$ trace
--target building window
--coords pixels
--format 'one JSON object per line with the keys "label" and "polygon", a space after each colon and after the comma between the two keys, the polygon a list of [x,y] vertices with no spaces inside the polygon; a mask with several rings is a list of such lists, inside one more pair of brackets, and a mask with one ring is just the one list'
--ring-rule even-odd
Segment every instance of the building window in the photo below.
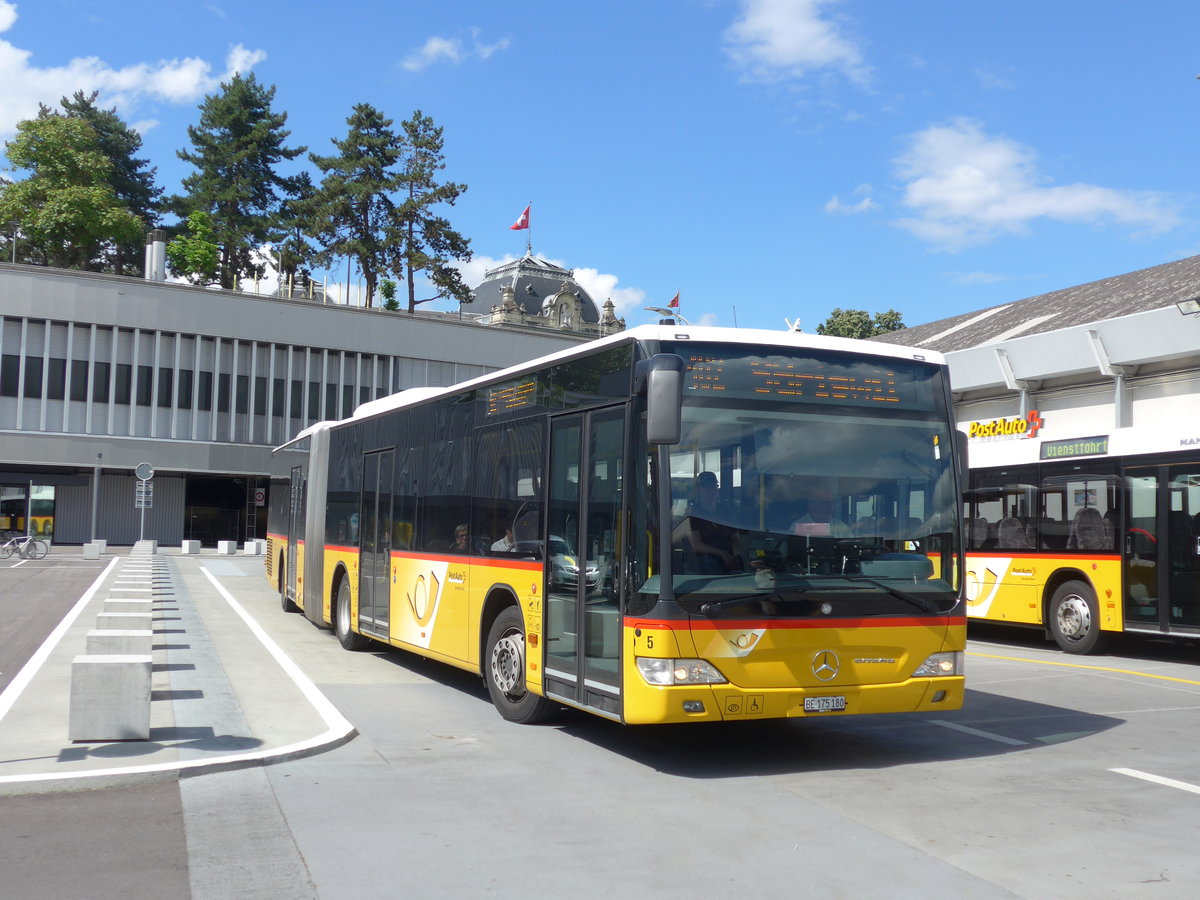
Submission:
{"label": "building window", "polygon": [[71,365],[70,400],[75,401],[86,402],[88,391],[88,364],[86,360],[72,360]]}
{"label": "building window", "polygon": [[193,384],[194,380],[192,370],[181,369],[179,373],[177,404],[178,408],[183,409],[191,409],[192,405]]}
{"label": "building window", "polygon": [[117,364],[114,403],[129,405],[131,397],[132,368],[131,364]]}
{"label": "building window", "polygon": [[285,404],[285,393],[286,385],[284,379],[278,378],[274,378],[272,386],[272,415],[278,417],[282,417],[284,412]]}
{"label": "building window", "polygon": [[213,372],[201,371],[199,375],[198,409],[208,411],[212,410],[212,404]]}
{"label": "building window", "polygon": [[236,383],[237,392],[236,395],[236,413],[241,414],[248,413],[249,375],[238,375]]}
{"label": "building window", "polygon": [[137,390],[136,403],[140,406],[151,406],[152,396],[153,367],[139,365],[137,376]]}
{"label": "building window", "polygon": [[266,416],[267,378],[263,376],[256,376],[255,382],[254,413],[257,416]]}
{"label": "building window", "polygon": [[230,400],[231,382],[230,373],[220,373],[218,378],[217,411],[220,413],[227,413],[230,409]]}
{"label": "building window", "polygon": [[43,373],[43,357],[26,357],[25,374],[24,397],[30,399],[40,399],[42,393]]}
{"label": "building window", "polygon": [[173,370],[165,367],[160,367],[159,372],[157,396],[157,406],[161,408],[170,408],[171,404],[173,381]]}
{"label": "building window", "polygon": [[94,378],[92,386],[92,402],[97,403],[107,403],[109,399],[110,362],[96,362],[94,368]]}
{"label": "building window", "polygon": [[62,358],[50,358],[47,370],[47,400],[64,400],[66,395],[66,360]]}
{"label": "building window", "polygon": [[0,396],[13,397],[18,397],[20,359],[18,355],[12,354],[4,354],[0,360]]}

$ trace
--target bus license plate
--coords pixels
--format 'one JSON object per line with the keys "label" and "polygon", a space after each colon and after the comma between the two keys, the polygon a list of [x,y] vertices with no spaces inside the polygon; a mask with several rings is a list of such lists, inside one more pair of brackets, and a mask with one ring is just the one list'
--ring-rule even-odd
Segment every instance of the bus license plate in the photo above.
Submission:
{"label": "bus license plate", "polygon": [[804,700],[804,711],[809,712],[843,711],[846,707],[846,701],[844,696],[823,696],[821,697],[806,697]]}

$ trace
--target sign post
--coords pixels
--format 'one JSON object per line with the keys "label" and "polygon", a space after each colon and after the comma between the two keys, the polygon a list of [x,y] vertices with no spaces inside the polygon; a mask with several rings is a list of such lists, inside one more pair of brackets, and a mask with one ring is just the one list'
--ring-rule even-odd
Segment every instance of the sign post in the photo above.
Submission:
{"label": "sign post", "polygon": [[153,488],[152,479],[154,475],[154,467],[145,461],[136,466],[135,473],[138,479],[135,498],[135,508],[140,509],[140,524],[139,541],[144,540],[145,510],[153,506]]}

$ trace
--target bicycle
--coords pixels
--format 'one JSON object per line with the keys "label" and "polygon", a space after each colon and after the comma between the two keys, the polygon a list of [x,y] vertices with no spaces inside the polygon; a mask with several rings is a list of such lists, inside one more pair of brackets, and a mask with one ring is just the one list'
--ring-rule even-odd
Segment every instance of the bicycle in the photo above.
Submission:
{"label": "bicycle", "polygon": [[49,545],[45,541],[37,539],[30,535],[17,535],[0,544],[0,559],[9,558],[14,552],[25,559],[42,559],[49,553]]}

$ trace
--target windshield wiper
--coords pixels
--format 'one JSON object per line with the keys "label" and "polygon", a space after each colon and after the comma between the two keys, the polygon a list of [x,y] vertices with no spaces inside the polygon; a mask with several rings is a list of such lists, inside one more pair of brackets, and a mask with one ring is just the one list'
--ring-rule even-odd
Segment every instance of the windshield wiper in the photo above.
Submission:
{"label": "windshield wiper", "polygon": [[942,609],[932,602],[923,597],[900,590],[879,580],[863,576],[843,576],[843,580],[866,583],[879,588],[900,599],[927,612],[934,614],[944,614],[953,608],[953,604],[946,609]]}
{"label": "windshield wiper", "polygon": [[[756,603],[773,602],[786,603],[790,599],[778,593],[774,594],[752,594],[740,595],[702,603],[699,607],[699,612],[704,615],[709,615],[724,610],[725,608],[747,603]],[[787,592],[801,594],[807,592],[809,588],[799,587],[789,587]]]}

